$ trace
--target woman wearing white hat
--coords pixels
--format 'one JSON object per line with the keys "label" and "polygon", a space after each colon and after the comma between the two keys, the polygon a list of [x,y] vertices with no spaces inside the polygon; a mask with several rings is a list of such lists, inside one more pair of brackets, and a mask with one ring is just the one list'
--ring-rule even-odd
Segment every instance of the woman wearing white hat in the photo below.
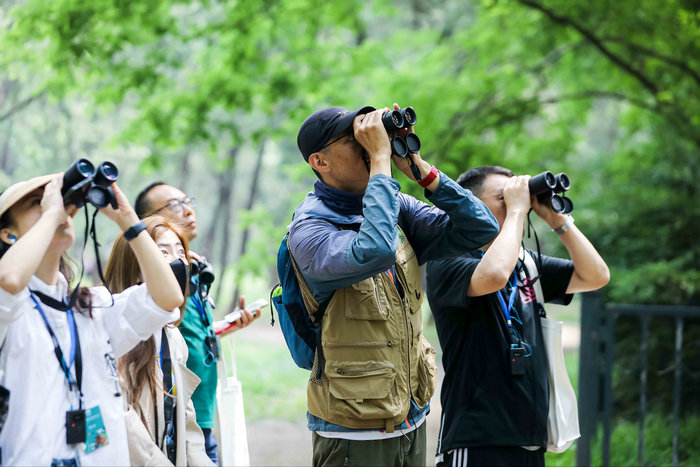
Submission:
{"label": "woman wearing white hat", "polygon": [[[123,412],[123,403],[115,360],[178,316],[177,308],[184,300],[179,284],[157,246],[143,228],[127,199],[116,185],[112,185],[119,209],[108,207],[100,210],[121,228],[137,258],[145,282],[112,296],[105,287],[83,288],[71,300],[69,290],[70,272],[63,257],[74,241],[73,217],[78,210],[73,204],[65,208],[61,191],[63,174],[39,177],[13,185],[0,195],[0,362],[0,423],[7,416],[0,432],[1,463],[9,465],[129,465],[129,460]],[[3,399],[9,392],[9,411],[2,413]]]}

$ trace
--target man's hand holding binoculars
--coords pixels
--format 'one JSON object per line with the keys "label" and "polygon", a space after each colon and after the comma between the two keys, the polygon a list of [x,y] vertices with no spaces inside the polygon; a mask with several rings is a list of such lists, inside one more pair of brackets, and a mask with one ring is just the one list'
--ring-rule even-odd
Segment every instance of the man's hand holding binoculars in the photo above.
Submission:
{"label": "man's hand holding binoculars", "polygon": [[392,152],[386,131],[382,123],[382,115],[389,110],[385,107],[366,114],[358,115],[353,122],[354,137],[361,146],[365,149],[368,158],[370,177],[374,175],[381,174],[391,176],[391,156]]}
{"label": "man's hand holding binoculars", "polygon": [[567,218],[566,214],[559,213],[554,211],[549,203],[540,202],[536,196],[531,196],[532,208],[538,216],[542,219],[553,229],[560,227],[566,222]]}
{"label": "man's hand holding binoculars", "polygon": [[393,111],[386,107],[369,113],[357,116],[353,124],[355,138],[367,152],[370,176],[381,173],[391,176],[390,161],[409,178],[415,181],[424,180],[429,181],[428,185],[421,185],[433,192],[439,183],[439,177],[435,176],[430,180],[426,180],[433,169],[431,165],[421,159],[419,151],[420,141],[414,132],[414,124],[416,120],[415,111],[411,108],[401,109],[398,103],[393,103]]}

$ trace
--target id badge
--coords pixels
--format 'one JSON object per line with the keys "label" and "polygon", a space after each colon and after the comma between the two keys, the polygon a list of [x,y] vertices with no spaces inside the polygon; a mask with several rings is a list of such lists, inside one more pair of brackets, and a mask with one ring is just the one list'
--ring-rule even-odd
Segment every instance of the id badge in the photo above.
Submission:
{"label": "id badge", "polygon": [[219,360],[220,356],[218,342],[216,336],[215,336],[210,335],[205,337],[205,344],[216,360]]}
{"label": "id badge", "polygon": [[101,414],[99,406],[95,406],[86,411],[86,429],[85,452],[88,454],[102,447],[107,446],[109,442],[107,434]]}
{"label": "id badge", "polygon": [[85,410],[73,410],[66,412],[66,444],[71,445],[85,442],[86,438],[86,415]]}

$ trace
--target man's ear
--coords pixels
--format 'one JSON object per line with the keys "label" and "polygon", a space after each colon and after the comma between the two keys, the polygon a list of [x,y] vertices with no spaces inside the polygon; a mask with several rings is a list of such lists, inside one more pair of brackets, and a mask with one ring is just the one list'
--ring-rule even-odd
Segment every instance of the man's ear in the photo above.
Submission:
{"label": "man's ear", "polygon": [[330,172],[330,168],[326,157],[323,153],[317,152],[312,154],[309,158],[308,162],[312,169],[322,174]]}
{"label": "man's ear", "polygon": [[7,244],[13,244],[17,239],[16,233],[14,229],[8,228],[4,228],[0,230],[0,241],[1,241]]}

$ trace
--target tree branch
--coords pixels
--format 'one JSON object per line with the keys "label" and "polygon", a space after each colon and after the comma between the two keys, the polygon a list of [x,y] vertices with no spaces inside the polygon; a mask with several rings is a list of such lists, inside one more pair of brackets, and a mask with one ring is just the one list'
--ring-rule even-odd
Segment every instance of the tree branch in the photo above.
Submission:
{"label": "tree branch", "polygon": [[634,68],[628,63],[620,57],[608,49],[599,38],[590,31],[568,17],[560,15],[538,3],[530,0],[517,0],[522,4],[526,6],[540,11],[549,17],[553,22],[572,27],[585,37],[588,41],[610,60],[629,74],[636,78],[642,85],[654,95],[658,94],[659,90],[658,86],[640,71]]}
{"label": "tree branch", "polygon": [[632,50],[657,59],[676,67],[683,71],[692,77],[695,82],[700,86],[700,74],[689,66],[688,64],[678,59],[660,53],[652,49],[636,44],[627,41],[621,37],[611,36],[605,36],[601,38],[601,41],[617,43],[625,46]]}
{"label": "tree branch", "polygon": [[9,118],[26,107],[32,102],[42,96],[46,91],[41,91],[20,102],[3,114],[0,115],[0,123]]}

